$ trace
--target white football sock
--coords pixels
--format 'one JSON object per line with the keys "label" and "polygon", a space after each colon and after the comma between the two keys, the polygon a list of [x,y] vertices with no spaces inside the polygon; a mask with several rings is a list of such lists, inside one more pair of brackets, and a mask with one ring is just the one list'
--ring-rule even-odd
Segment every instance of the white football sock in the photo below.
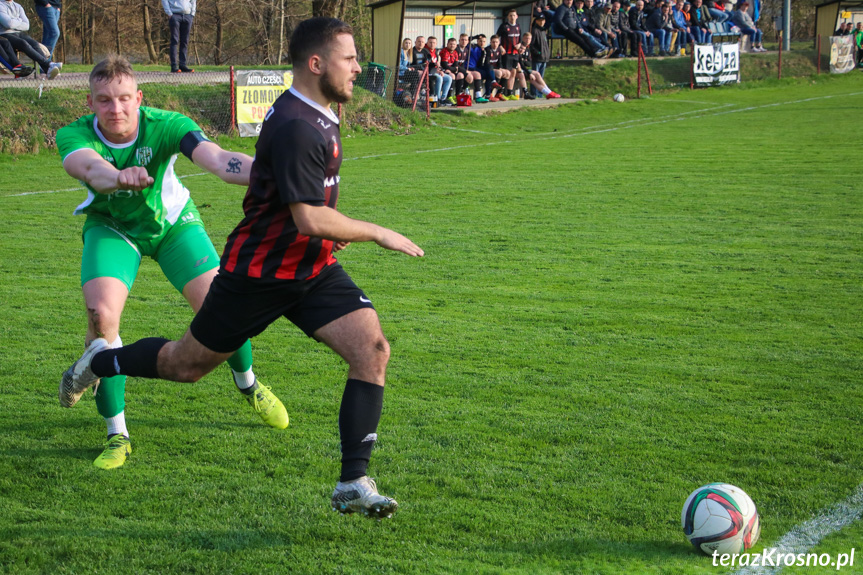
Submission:
{"label": "white football sock", "polygon": [[112,417],[105,419],[107,426],[107,432],[108,436],[117,434],[121,434],[127,437],[129,436],[126,425],[124,411]]}
{"label": "white football sock", "polygon": [[547,86],[543,88],[542,89],[541,91],[543,95],[547,95],[552,92],[551,91]]}
{"label": "white football sock", "polygon": [[254,385],[256,381],[256,379],[252,369],[251,368],[245,372],[238,372],[232,369],[233,378],[236,386],[241,391],[245,390]]}

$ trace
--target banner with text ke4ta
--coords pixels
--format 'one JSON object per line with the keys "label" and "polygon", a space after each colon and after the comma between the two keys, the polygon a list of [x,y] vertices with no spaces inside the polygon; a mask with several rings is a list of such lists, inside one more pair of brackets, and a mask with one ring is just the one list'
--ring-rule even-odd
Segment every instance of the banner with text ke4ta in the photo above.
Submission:
{"label": "banner with text ke4ta", "polygon": [[830,69],[831,73],[844,73],[855,69],[855,58],[856,48],[853,35],[848,36],[834,36],[830,37],[831,48],[830,49]]}
{"label": "banner with text ke4ta", "polygon": [[712,86],[740,82],[740,70],[739,45],[735,42],[731,43],[703,44],[696,44],[693,56],[693,76],[696,86]]}
{"label": "banner with text ke4ta", "polygon": [[236,115],[239,133],[240,137],[254,137],[258,135],[265,116],[278,97],[292,85],[292,72],[288,71],[266,70],[242,70],[235,73],[236,82],[235,86]]}

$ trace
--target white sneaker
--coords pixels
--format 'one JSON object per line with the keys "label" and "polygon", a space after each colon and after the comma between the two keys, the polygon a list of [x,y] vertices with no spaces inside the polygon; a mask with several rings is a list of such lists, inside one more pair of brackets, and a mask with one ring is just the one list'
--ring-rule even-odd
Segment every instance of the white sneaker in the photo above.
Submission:
{"label": "white sneaker", "polygon": [[52,62],[50,64],[46,74],[47,74],[49,80],[53,80],[59,75],[61,66],[59,64]]}
{"label": "white sneaker", "polygon": [[110,344],[103,338],[94,339],[80,359],[64,372],[60,382],[58,394],[61,407],[71,407],[76,404],[87,389],[100,381],[99,377],[94,374],[90,368],[90,364],[94,355],[99,352],[110,348]]}
{"label": "white sneaker", "polygon": [[398,509],[398,503],[393,499],[380,495],[377,490],[375,481],[367,476],[346,482],[339,482],[334,491],[331,502],[334,511],[338,511],[343,515],[357,512],[371,518],[388,518]]}

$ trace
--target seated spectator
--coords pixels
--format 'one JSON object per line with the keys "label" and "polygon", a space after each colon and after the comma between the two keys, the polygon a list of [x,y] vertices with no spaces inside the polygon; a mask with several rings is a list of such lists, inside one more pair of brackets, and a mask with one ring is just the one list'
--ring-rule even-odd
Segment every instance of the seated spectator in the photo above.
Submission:
{"label": "seated spectator", "polygon": [[402,43],[402,47],[399,53],[398,79],[402,89],[407,90],[409,94],[413,95],[416,90],[416,85],[421,74],[413,64],[413,57],[412,42],[410,38],[405,38]]}
{"label": "seated spectator", "polygon": [[614,50],[608,57],[621,57],[621,51],[619,37],[619,29],[616,33],[611,22],[613,21],[612,12],[613,7],[610,1],[597,8],[594,14],[597,28],[601,33],[601,39],[609,48]]}
{"label": "seated spectator", "polygon": [[496,96],[496,92],[502,88],[496,81],[495,73],[488,62],[488,53],[486,45],[486,37],[483,33],[475,36],[476,44],[471,46],[468,68],[474,75],[479,74],[480,78],[484,81],[484,99],[493,102],[500,100]]}
{"label": "seated spectator", "polygon": [[637,56],[637,47],[640,46],[645,56],[654,56],[654,38],[647,25],[647,16],[644,0],[637,0],[634,7],[629,10],[629,21],[633,36],[633,56]]}
{"label": "seated spectator", "polygon": [[[611,8],[609,15],[609,19],[611,30],[615,35],[618,43],[618,47],[617,57],[624,58],[627,56],[632,32],[629,23],[627,12],[621,9],[621,3],[616,0],[610,3]],[[628,1],[626,5],[626,11],[629,7]]]}
{"label": "seated spectator", "polygon": [[575,9],[573,6],[573,0],[563,0],[563,3],[558,8],[555,13],[552,28],[554,32],[579,46],[586,55],[593,58],[605,56],[608,51],[598,41],[588,34],[581,26],[577,18]]}
{"label": "seated spectator", "polygon": [[725,0],[708,0],[706,5],[713,21],[719,24],[726,22],[730,18],[730,14],[725,11]]}
{"label": "seated spectator", "polygon": [[495,82],[499,88],[500,92],[490,91],[489,101],[505,100],[509,100],[512,90],[515,74],[509,70],[505,69],[502,64],[504,51],[500,45],[500,37],[494,34],[490,39],[490,46],[486,49],[487,60],[487,64],[496,79],[506,84],[508,88],[504,88],[497,82]]}
{"label": "seated spectator", "polygon": [[671,19],[670,6],[665,2],[661,2],[659,9],[655,9],[648,17],[647,22],[647,26],[650,31],[655,37],[656,41],[659,45],[659,56],[669,56],[673,27]]}
{"label": "seated spectator", "polygon": [[461,34],[456,48],[457,60],[457,66],[456,71],[463,76],[464,86],[460,92],[457,86],[456,93],[468,93],[473,95],[473,100],[477,103],[486,103],[489,101],[482,97],[482,75],[477,71],[472,71],[469,66],[470,62],[471,48],[469,44],[469,38],[468,34]]}
{"label": "seated spectator", "polygon": [[0,65],[5,67],[14,74],[15,78],[23,78],[28,76],[33,73],[34,68],[21,64],[17,57],[16,53],[9,42],[0,35]]}
{"label": "seated spectator", "polygon": [[0,0],[0,36],[6,39],[13,49],[24,53],[38,64],[42,72],[47,75],[49,79],[53,79],[59,74],[61,65],[53,62],[45,54],[49,52],[38,42],[27,34],[30,24],[22,6],[11,0]]}
{"label": "seated spectator", "polygon": [[713,21],[706,6],[703,5],[703,0],[694,0],[689,12],[690,16],[691,31],[695,39],[696,43],[703,44],[711,43],[712,39],[712,34],[709,27],[709,22]]}
{"label": "seated spectator", "polygon": [[746,35],[750,37],[753,52],[766,52],[762,45],[762,31],[756,27],[755,23],[747,11],[749,5],[748,0],[742,0],[737,4],[737,8],[732,14],[732,22],[741,29],[741,35]]}
{"label": "seated spectator", "polygon": [[600,57],[606,57],[610,52],[610,45],[597,25],[596,20],[596,11],[594,8],[594,0],[575,0],[573,5],[575,9],[576,18],[584,33],[588,42],[592,44],[597,52],[604,52]]}
{"label": "seated spectator", "polygon": [[678,0],[672,10],[672,21],[674,29],[676,33],[675,39],[674,52],[679,55],[690,44],[696,42],[691,31],[689,16],[689,2],[684,2],[684,0]]}
{"label": "seated spectator", "polygon": [[452,83],[452,77],[441,70],[439,56],[436,47],[437,38],[432,36],[428,38],[423,51],[427,64],[428,62],[429,78],[431,86],[431,92],[437,105],[446,105],[445,100]]}
{"label": "seated spectator", "polygon": [[443,94],[443,98],[451,105],[456,105],[455,95],[460,94],[464,88],[464,74],[457,73],[458,67],[458,56],[456,52],[456,42],[455,38],[450,38],[447,42],[446,47],[440,50],[439,55],[440,60],[439,65],[442,73],[451,77],[455,85],[455,90],[451,95]]}
{"label": "seated spectator", "polygon": [[518,50],[519,59],[517,71],[518,78],[526,99],[531,100],[537,98],[527,91],[526,81],[528,82],[548,99],[560,98],[560,95],[550,90],[539,73],[533,69],[530,47],[532,41],[532,37],[531,33],[524,33],[522,37],[522,41],[519,45]]}
{"label": "seated spectator", "polygon": [[839,28],[834,32],[834,36],[843,36],[847,34],[846,29],[846,24],[844,21],[839,24]]}

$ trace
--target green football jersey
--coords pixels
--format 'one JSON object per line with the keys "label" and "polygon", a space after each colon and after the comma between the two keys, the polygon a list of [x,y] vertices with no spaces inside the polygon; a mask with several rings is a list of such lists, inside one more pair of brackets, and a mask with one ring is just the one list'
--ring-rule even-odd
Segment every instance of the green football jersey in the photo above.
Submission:
{"label": "green football jersey", "polygon": [[144,166],[155,182],[143,191],[118,190],[110,194],[99,194],[82,181],[88,192],[88,198],[76,208],[75,214],[85,214],[100,218],[107,218],[126,235],[144,241],[160,237],[175,223],[190,197],[189,192],[175,175],[174,168],[182,138],[190,132],[202,130],[195,122],[182,114],[141,106],[140,111],[138,133],[135,141],[125,144],[114,144],[107,141],[99,129],[95,115],[87,115],[59,130],[56,137],[58,150],[64,163],[69,156],[82,149],[93,149],[119,170],[135,166]]}

